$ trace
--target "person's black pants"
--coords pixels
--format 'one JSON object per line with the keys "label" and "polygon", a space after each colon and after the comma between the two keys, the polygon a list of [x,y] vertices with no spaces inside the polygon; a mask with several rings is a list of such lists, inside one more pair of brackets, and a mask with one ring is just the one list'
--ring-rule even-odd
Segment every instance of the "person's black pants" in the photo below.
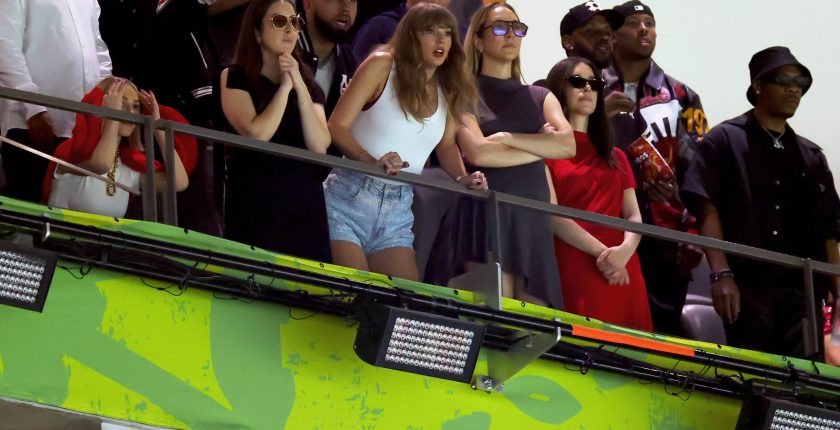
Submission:
{"label": "person's black pants", "polygon": [[[795,273],[790,276],[779,276],[774,280],[757,281],[751,280],[745,273],[736,274],[735,281],[738,286],[741,300],[739,316],[733,324],[724,324],[727,336],[727,343],[731,346],[793,357],[805,358],[803,320],[806,314],[806,301],[802,285],[801,274]],[[818,310],[817,317],[821,321],[822,311]],[[822,332],[817,338],[822,342]]]}
{"label": "person's black pants", "polygon": [[646,285],[653,325],[656,332],[679,336],[683,335],[681,320],[682,309],[685,303],[688,286],[691,279],[690,273],[682,274],[676,259],[678,247],[677,243],[662,240],[648,237],[643,237],[637,250]]}
{"label": "person's black pants", "polygon": [[[13,198],[33,202],[41,202],[44,177],[49,164],[48,160],[4,142],[0,147],[0,154],[2,154],[2,165],[6,180],[6,195]],[[31,144],[27,129],[10,129],[6,134],[7,138],[31,147]],[[57,138],[55,142],[56,146],[67,138]]]}

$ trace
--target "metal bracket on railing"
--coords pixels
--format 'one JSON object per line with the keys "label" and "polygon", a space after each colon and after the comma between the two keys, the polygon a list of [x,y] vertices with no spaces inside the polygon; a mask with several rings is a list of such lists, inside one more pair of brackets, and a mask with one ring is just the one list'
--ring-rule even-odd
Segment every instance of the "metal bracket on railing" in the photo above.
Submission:
{"label": "metal bracket on railing", "polygon": [[487,261],[501,263],[503,258],[500,227],[500,208],[499,199],[496,191],[490,191],[485,205],[486,211],[485,216],[488,242],[488,252]]}
{"label": "metal bracket on railing", "polygon": [[815,292],[813,282],[813,261],[808,258],[803,259],[804,288],[806,312],[802,327],[804,344],[804,353],[805,357],[816,357],[819,353],[821,349],[819,343],[819,329],[821,326],[817,320]]}
{"label": "metal bracket on railing", "polygon": [[[513,335],[518,338],[507,351],[492,349],[487,349],[487,359],[488,375],[476,375],[472,385],[473,389],[481,389],[489,392],[496,391],[501,393],[504,389],[504,384],[529,364],[536,360],[543,354],[549,350],[561,340],[561,328],[557,327],[553,333],[518,332]],[[559,318],[554,320],[559,322]]]}
{"label": "metal bracket on railing", "polygon": [[146,166],[146,172],[144,188],[142,193],[143,211],[143,220],[157,222],[157,217],[156,190],[155,183],[155,174],[154,165],[155,161],[154,152],[155,148],[154,133],[154,122],[151,117],[146,117],[143,126],[143,132],[145,144]]}
{"label": "metal bracket on railing", "polygon": [[474,293],[474,303],[482,303],[495,310],[502,310],[502,305],[501,300],[502,295],[501,274],[501,266],[497,263],[482,264],[477,268],[458,276],[451,278],[447,285],[450,288],[471,291]]}
{"label": "metal bracket on railing", "polygon": [[177,217],[177,196],[175,188],[175,170],[174,166],[175,154],[175,144],[174,133],[171,121],[167,121],[164,126],[166,163],[165,164],[166,182],[163,197],[163,222],[170,225],[176,226],[178,222]]}

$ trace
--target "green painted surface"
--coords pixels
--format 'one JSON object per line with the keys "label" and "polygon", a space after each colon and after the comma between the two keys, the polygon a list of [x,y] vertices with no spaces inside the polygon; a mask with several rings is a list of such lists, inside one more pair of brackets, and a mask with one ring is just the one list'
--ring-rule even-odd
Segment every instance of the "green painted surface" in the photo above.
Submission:
{"label": "green painted surface", "polygon": [[[689,398],[669,395],[661,383],[641,383],[635,378],[593,370],[584,374],[560,363],[540,360],[529,365],[506,384],[504,393],[489,394],[471,389],[469,385],[371,366],[360,360],[353,351],[356,326],[336,317],[262,302],[226,299],[201,290],[189,289],[177,295],[148,286],[137,278],[96,268],[80,280],[78,271],[57,269],[43,314],[0,305],[0,395],[144,424],[191,429],[477,429],[543,428],[604,429],[733,429],[741,405],[736,400],[695,391]],[[274,255],[227,241],[164,226],[52,211],[50,216],[242,256],[388,286],[397,286],[456,300],[471,300],[470,293],[421,284]],[[505,301],[505,310],[646,337],[651,335],[598,322],[513,301]],[[712,348],[724,355],[747,357],[759,363],[783,364],[782,358],[753,352],[742,352],[694,342],[656,337],[696,348]],[[700,371],[697,365],[624,349],[615,351],[627,357],[677,369]],[[0,199],[4,207],[29,213],[44,213],[45,208]],[[272,287],[325,292],[317,287],[276,281]],[[481,354],[476,372],[486,372],[486,358]],[[837,369],[821,365],[822,374],[837,375]],[[794,361],[795,365],[811,370],[810,363]],[[233,276],[248,276],[213,268]]]}

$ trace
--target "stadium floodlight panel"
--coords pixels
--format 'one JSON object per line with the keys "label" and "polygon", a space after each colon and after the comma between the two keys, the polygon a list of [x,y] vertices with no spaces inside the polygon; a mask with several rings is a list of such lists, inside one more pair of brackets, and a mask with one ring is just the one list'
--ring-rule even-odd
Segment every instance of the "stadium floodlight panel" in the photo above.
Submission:
{"label": "stadium floodlight panel", "polygon": [[485,330],[483,325],[437,315],[378,304],[363,305],[360,317],[360,323],[354,348],[359,357],[372,365],[462,382],[469,382],[472,376]]}
{"label": "stadium floodlight panel", "polygon": [[8,305],[38,312],[42,312],[48,291],[56,265],[57,256],[53,253],[37,249],[24,247],[8,242],[0,241],[0,304]]}
{"label": "stadium floodlight panel", "polygon": [[840,430],[840,412],[832,410],[775,398],[758,395],[753,395],[743,404],[736,430],[746,429],[781,430]]}

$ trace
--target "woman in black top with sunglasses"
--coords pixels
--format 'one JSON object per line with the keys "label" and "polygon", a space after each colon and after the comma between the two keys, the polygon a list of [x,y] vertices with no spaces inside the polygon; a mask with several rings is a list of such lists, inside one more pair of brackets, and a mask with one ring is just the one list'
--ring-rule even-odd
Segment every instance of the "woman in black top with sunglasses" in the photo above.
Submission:
{"label": "woman in black top with sunglasses", "polygon": [[[221,77],[221,100],[225,117],[238,134],[270,142],[266,145],[284,144],[324,154],[331,141],[323,107],[324,97],[311,72],[301,61],[296,51],[299,33],[305,23],[296,14],[291,0],[254,0],[249,5],[242,24],[235,60],[237,64],[223,71]],[[330,261],[329,238],[322,184],[325,171],[321,167],[281,157],[245,150],[231,150],[227,165],[225,213],[225,238],[299,257],[321,261]]]}
{"label": "woman in black top with sunglasses", "polygon": [[[556,98],[544,88],[522,85],[519,56],[522,39],[527,32],[527,26],[521,22],[511,5],[494,3],[481,7],[472,18],[465,43],[469,68],[477,76],[481,98],[477,116],[469,116],[458,134],[458,141],[470,164],[482,168],[493,190],[548,202],[549,194],[543,158],[567,158],[574,155],[575,147],[571,129]],[[539,304],[562,308],[562,295],[553,250],[549,217],[538,213],[502,206],[500,210],[501,253],[504,295]],[[474,262],[484,260],[488,244],[485,233],[483,205],[465,204],[458,233],[462,236],[460,242],[467,245],[462,254]]]}
{"label": "woman in black top with sunglasses", "polygon": [[[549,178],[553,203],[610,216],[641,222],[641,216],[635,193],[635,178],[625,153],[613,146],[612,134],[604,109],[604,82],[599,71],[589,59],[573,57],[561,61],[552,68],[547,79],[547,86],[558,98],[574,131],[577,148],[576,156],[567,160],[546,160],[546,173]],[[653,330],[645,284],[635,251],[640,239],[640,234],[617,230],[585,222],[555,217],[552,222],[555,235],[555,252],[567,311],[620,325],[649,331]]]}

